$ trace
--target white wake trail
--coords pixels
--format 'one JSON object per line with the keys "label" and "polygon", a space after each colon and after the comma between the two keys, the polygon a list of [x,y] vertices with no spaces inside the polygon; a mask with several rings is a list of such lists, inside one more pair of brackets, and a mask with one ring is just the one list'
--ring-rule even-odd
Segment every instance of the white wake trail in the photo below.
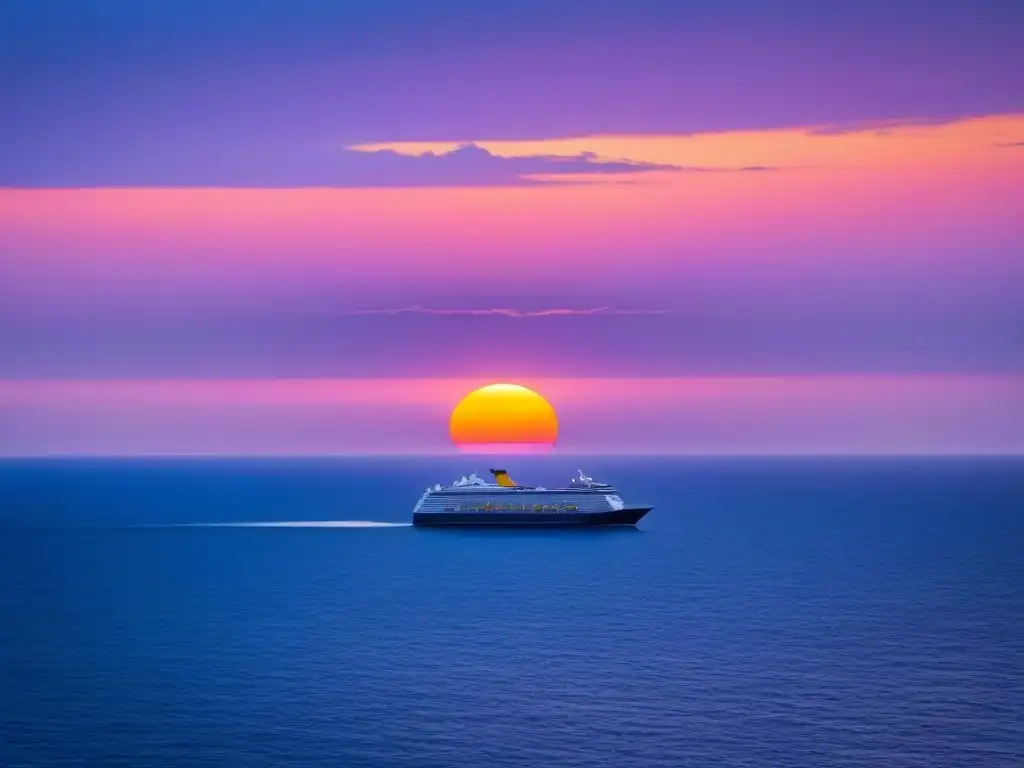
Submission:
{"label": "white wake trail", "polygon": [[410,527],[412,523],[387,522],[356,520],[340,520],[336,521],[289,521],[267,522],[228,522],[194,523],[182,524],[182,527],[254,527],[277,528],[379,528]]}

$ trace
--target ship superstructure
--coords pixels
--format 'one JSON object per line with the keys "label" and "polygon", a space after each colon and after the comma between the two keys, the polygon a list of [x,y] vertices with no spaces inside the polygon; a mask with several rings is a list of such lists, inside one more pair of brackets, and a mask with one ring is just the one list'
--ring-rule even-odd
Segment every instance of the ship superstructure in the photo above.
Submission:
{"label": "ship superstructure", "polygon": [[464,477],[445,487],[438,484],[426,490],[414,508],[413,521],[416,525],[487,524],[633,525],[649,511],[651,507],[628,507],[613,485],[597,482],[580,471],[566,487],[548,489],[544,487],[523,485],[514,482],[505,469],[490,469],[495,481],[488,482],[474,474]]}

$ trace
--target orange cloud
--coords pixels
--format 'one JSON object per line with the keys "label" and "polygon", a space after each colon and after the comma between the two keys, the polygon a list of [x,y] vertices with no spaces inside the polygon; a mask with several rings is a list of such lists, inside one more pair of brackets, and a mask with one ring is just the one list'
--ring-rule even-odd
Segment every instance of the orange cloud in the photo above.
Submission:
{"label": "orange cloud", "polygon": [[[650,173],[601,177],[601,183],[561,184],[534,187],[415,189],[0,189],[0,250],[5,254],[4,282],[22,295],[53,295],[126,286],[122,296],[143,295],[137,287],[158,286],[181,292],[218,280],[242,291],[247,284],[284,293],[304,280],[319,287],[393,285],[395,273],[418,284],[493,279],[493,259],[515,259],[516,268],[538,281],[565,279],[567,271],[584,265],[597,280],[616,274],[660,276],[693,266],[759,261],[813,263],[855,258],[865,269],[874,260],[922,262],[959,247],[973,259],[1000,252],[1019,239],[1020,202],[1024,181],[1024,154],[1001,146],[1024,136],[1024,115],[970,119],[942,125],[915,124],[832,133],[811,129],[663,136],[598,136],[531,142],[483,142],[490,152],[524,156],[595,153],[599,156],[690,167],[781,167],[777,172]],[[449,144],[388,144],[400,152],[440,150]]]}
{"label": "orange cloud", "polygon": [[[475,140],[476,145],[496,156],[510,158],[591,153],[602,160],[712,169],[775,168],[883,168],[958,165],[1003,167],[1010,162],[1024,167],[1024,158],[1011,159],[996,150],[998,145],[1015,141],[1024,133],[1024,115],[997,115],[940,123],[912,121],[845,128],[818,126],[758,131],[711,132],[682,135],[603,135],[520,141]],[[388,150],[407,155],[451,152],[461,142],[397,142],[352,146],[351,150],[368,151]]]}

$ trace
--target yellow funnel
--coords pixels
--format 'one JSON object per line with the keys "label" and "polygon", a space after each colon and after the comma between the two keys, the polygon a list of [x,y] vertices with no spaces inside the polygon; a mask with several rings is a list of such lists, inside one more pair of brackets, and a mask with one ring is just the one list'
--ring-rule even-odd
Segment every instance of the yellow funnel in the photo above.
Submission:
{"label": "yellow funnel", "polygon": [[506,470],[502,469],[491,469],[490,472],[494,475],[496,483],[500,486],[505,487],[516,487],[518,484],[513,481],[509,476]]}

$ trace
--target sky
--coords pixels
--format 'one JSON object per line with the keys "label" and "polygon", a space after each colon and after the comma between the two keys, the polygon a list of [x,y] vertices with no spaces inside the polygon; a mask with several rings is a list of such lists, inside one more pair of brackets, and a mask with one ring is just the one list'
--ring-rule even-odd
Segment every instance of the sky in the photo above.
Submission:
{"label": "sky", "polygon": [[580,453],[1022,453],[1024,445],[1024,4],[1010,0],[835,0],[636,0],[632,2],[225,0],[3,0],[0,11],[0,455],[84,453],[398,453],[451,451],[446,419],[459,398],[474,387],[500,380],[532,386],[552,401],[561,423],[559,450]]}

